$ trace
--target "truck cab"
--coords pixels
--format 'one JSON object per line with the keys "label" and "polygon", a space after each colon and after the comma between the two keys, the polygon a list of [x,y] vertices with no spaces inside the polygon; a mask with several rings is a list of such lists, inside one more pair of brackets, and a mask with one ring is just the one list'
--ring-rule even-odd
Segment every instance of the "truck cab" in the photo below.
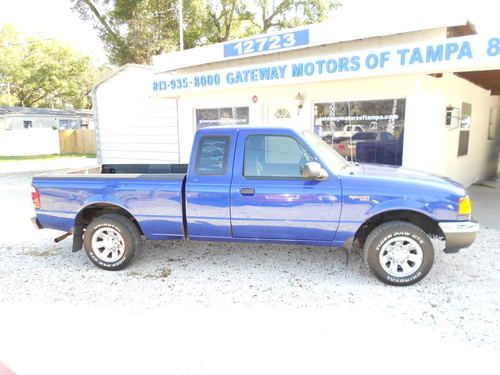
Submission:
{"label": "truck cab", "polygon": [[[271,240],[288,242],[331,245],[334,241],[341,210],[341,185],[337,176],[323,163],[315,150],[292,130],[279,128],[248,128],[238,129],[221,127],[199,131],[194,139],[195,148],[189,166],[186,184],[186,213],[189,237],[199,239],[232,238],[244,241]],[[325,175],[320,179],[312,179],[304,176],[302,168],[309,162],[318,163]],[[340,164],[345,162],[339,158],[336,162]]]}

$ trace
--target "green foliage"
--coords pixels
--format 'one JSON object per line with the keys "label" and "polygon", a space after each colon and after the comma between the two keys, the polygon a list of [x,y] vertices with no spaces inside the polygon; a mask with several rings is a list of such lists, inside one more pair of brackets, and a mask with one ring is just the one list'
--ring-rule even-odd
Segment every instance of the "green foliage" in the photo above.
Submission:
{"label": "green foliage", "polygon": [[0,162],[6,162],[24,160],[43,160],[50,159],[73,158],[96,158],[96,154],[89,154],[73,153],[71,154],[66,154],[62,155],[58,154],[52,154],[34,155],[12,156],[0,156]]}
{"label": "green foliage", "polygon": [[[106,47],[111,64],[122,65],[128,63],[151,64],[152,56],[179,49],[179,18],[176,0],[72,0],[73,8],[83,19],[92,21]],[[308,24],[325,20],[333,9],[339,6],[338,0],[303,0],[299,1],[287,0],[278,1],[274,0],[183,0],[184,40],[185,49],[203,45],[220,42],[264,32]]]}
{"label": "green foliage", "polygon": [[67,46],[50,40],[39,40],[27,38],[19,33],[11,26],[4,26],[0,31],[0,93],[0,105],[7,105],[29,107],[48,107],[61,108],[69,105],[75,108],[90,108],[90,92],[93,85],[109,70],[103,67],[97,69],[92,66],[88,57],[80,55]]}
{"label": "green foliage", "polygon": [[332,10],[336,9],[341,4],[337,1],[319,0],[304,0],[300,1],[288,0],[277,1],[271,0],[257,0],[257,4],[259,9],[255,24],[259,32],[266,32],[271,29],[279,29],[295,27],[325,21]]}

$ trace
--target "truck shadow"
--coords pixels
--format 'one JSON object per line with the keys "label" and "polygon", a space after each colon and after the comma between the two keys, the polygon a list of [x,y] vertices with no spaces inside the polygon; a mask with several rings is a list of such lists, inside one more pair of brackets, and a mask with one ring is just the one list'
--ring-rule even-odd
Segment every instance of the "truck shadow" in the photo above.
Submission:
{"label": "truck shadow", "polygon": [[347,256],[345,249],[337,248],[319,247],[296,245],[252,244],[207,242],[189,241],[173,241],[169,243],[162,241],[146,241],[143,252],[130,267],[136,271],[157,268],[161,264],[170,270],[172,274],[195,273],[211,278],[215,275],[229,279],[271,279],[276,280],[291,279],[299,279],[304,282],[318,283],[327,280],[331,282],[360,281],[369,281],[371,277],[364,264],[360,250],[353,250],[346,265]]}

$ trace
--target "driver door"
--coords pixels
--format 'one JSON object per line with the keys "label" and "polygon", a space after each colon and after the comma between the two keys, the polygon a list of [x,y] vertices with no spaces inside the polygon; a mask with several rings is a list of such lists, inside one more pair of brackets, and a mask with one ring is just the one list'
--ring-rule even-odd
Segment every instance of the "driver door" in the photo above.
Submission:
{"label": "driver door", "polygon": [[325,180],[320,181],[303,178],[300,172],[301,165],[313,160],[318,161],[315,155],[302,144],[290,130],[290,134],[274,134],[268,130],[263,129],[261,134],[255,134],[255,130],[243,130],[239,131],[231,188],[231,225],[233,237],[238,238],[320,242],[332,241],[336,232],[340,215],[341,197],[340,183],[334,175]]}

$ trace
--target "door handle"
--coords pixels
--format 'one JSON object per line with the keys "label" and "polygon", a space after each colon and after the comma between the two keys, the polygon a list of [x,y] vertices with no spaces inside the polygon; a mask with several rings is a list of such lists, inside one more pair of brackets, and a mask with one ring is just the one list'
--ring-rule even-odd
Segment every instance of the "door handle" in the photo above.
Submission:
{"label": "door handle", "polygon": [[253,196],[255,193],[255,189],[251,188],[244,188],[240,189],[240,194],[246,196]]}

